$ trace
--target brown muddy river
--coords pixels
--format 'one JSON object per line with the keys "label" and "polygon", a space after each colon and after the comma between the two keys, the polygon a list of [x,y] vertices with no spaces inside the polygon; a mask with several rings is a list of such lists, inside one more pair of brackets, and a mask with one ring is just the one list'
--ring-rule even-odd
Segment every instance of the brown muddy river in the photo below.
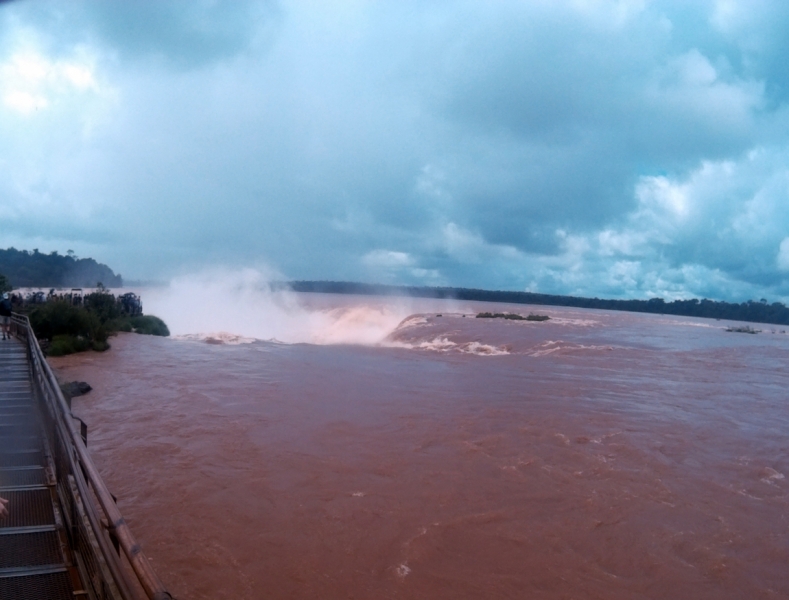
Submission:
{"label": "brown muddy river", "polygon": [[[374,599],[522,598],[526,599],[789,598],[789,335],[770,325],[757,335],[724,332],[727,323],[687,318],[542,307],[424,302],[381,344],[371,344],[370,319],[406,316],[384,310],[384,299],[307,297],[308,313],[325,316],[314,344],[240,339],[179,325],[175,332],[201,334],[171,340],[127,334],[112,339],[112,351],[51,359],[61,380],[87,380],[95,391],[74,401],[75,412],[89,425],[89,448],[111,491],[161,578],[179,599],[337,598]],[[469,318],[479,310],[548,314],[550,322],[526,322]],[[361,326],[367,346],[324,342],[349,341],[336,331]],[[221,326],[226,331],[250,336],[250,332]],[[178,325],[178,315],[158,314]]]}

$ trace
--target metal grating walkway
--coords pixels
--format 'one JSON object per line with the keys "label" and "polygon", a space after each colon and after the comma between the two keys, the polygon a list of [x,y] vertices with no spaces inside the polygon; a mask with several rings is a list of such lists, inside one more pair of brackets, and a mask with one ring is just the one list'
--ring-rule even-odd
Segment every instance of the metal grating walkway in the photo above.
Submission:
{"label": "metal grating walkway", "polygon": [[30,369],[24,344],[15,339],[0,340],[0,496],[8,500],[9,515],[0,519],[0,598],[19,600],[55,600],[85,597],[80,591],[79,579],[71,560],[62,523],[57,509],[54,482],[47,474],[53,468],[41,432],[41,426],[31,383]]}

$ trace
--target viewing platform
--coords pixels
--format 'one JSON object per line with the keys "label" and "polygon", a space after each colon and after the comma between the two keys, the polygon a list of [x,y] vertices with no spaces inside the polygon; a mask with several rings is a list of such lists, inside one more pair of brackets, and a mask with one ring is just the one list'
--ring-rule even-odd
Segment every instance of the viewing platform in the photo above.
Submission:
{"label": "viewing platform", "polygon": [[40,419],[34,398],[25,346],[13,338],[0,343],[0,496],[9,500],[9,515],[0,521],[0,598],[50,598],[54,600],[85,597],[70,551],[56,501],[54,480],[41,433]]}
{"label": "viewing platform", "polygon": [[115,505],[115,499],[106,488],[87,452],[87,427],[71,414],[70,403],[62,394],[25,317],[14,315],[12,322],[13,338],[0,341],[0,497],[8,500],[8,515],[0,519],[0,600],[62,600],[83,598],[87,600],[167,600],[172,598],[154,572]]}

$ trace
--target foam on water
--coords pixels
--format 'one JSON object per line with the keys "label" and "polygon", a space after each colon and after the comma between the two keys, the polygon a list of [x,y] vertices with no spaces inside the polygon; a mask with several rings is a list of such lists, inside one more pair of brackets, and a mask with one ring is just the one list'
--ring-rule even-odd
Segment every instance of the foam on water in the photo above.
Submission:
{"label": "foam on water", "polygon": [[256,338],[246,337],[226,332],[216,332],[214,333],[188,334],[176,335],[171,337],[177,340],[195,341],[219,345],[231,345],[248,344],[257,341]]}
{"label": "foam on water", "polygon": [[556,353],[561,353],[559,354],[589,351],[610,351],[614,350],[614,346],[602,345],[586,345],[574,343],[570,343],[559,340],[555,341],[549,340],[537,346],[527,353],[529,356],[538,357]]}
{"label": "foam on water", "polygon": [[760,472],[761,477],[760,480],[765,483],[772,485],[774,485],[776,481],[779,481],[785,479],[785,475],[781,473],[770,467],[764,467]]}
{"label": "foam on water", "polygon": [[716,329],[724,329],[725,326],[718,324],[706,323],[694,321],[670,320],[665,321],[666,325],[671,325],[689,327],[694,327]]}
{"label": "foam on water", "polygon": [[593,327],[598,326],[602,323],[600,321],[591,319],[571,318],[551,316],[550,322],[557,325],[569,325],[579,327]]}
{"label": "foam on water", "polygon": [[[463,317],[465,313],[442,313],[441,317],[422,314],[411,315],[402,321],[387,337],[380,345],[390,347],[446,353],[452,352],[483,356],[497,356],[510,354],[510,349],[506,346],[486,343],[473,339],[462,339],[466,334],[461,323],[457,329],[438,334],[430,330],[442,323],[444,318]],[[467,324],[471,325],[475,321],[469,320]]]}
{"label": "foam on water", "polygon": [[381,344],[389,347],[431,351],[436,352],[455,352],[483,356],[498,356],[510,354],[510,350],[505,346],[497,346],[489,344],[484,344],[477,341],[463,342],[456,342],[451,340],[446,337],[436,337],[432,339],[410,342],[394,340],[388,341]]}
{"label": "foam on water", "polygon": [[510,354],[509,349],[505,346],[499,347],[474,341],[466,344],[459,345],[460,352],[486,356],[497,356]]}

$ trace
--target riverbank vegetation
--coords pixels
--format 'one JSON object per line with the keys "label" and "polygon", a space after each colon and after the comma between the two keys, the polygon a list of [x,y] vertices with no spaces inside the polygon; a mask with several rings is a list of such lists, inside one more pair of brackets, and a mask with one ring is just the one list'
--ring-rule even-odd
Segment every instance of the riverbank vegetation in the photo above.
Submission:
{"label": "riverbank vegetation", "polygon": [[85,296],[81,305],[74,305],[70,299],[55,298],[21,311],[28,314],[32,328],[44,351],[51,356],[59,356],[87,350],[104,351],[110,348],[109,337],[118,332],[132,332],[151,335],[169,336],[169,331],[165,323],[157,317],[150,315],[142,315],[132,316],[124,312],[122,306],[112,294],[99,290]]}

